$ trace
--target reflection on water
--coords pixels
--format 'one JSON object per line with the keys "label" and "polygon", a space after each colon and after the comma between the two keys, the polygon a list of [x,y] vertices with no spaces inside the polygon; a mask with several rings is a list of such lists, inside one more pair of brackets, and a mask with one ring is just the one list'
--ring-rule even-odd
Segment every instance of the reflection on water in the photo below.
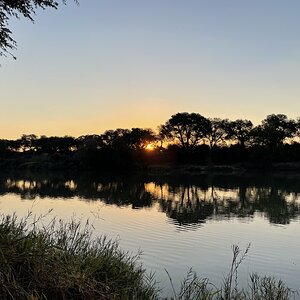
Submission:
{"label": "reflection on water", "polygon": [[255,272],[280,278],[292,288],[299,290],[300,262],[299,218],[300,194],[300,177],[293,177],[274,175],[211,175],[159,177],[144,176],[124,177],[100,177],[88,175],[72,176],[59,173],[39,174],[26,174],[0,174],[0,213],[16,212],[20,217],[33,208],[35,214],[42,214],[50,209],[54,209],[53,214],[66,220],[74,215],[83,219],[96,217],[93,224],[96,234],[105,234],[112,238],[120,238],[122,249],[135,252],[140,248],[143,252],[142,261],[147,269],[156,272],[156,278],[166,287],[164,291],[167,296],[172,294],[168,279],[164,270],[166,268],[173,278],[175,287],[179,287],[180,281],[189,267],[193,267],[201,276],[210,278],[216,284],[221,283],[228,270],[231,259],[230,246],[237,243],[242,247],[251,242],[249,259],[242,265],[240,277],[242,282],[246,282],[248,272]]}
{"label": "reflection on water", "polygon": [[260,213],[263,217],[268,218],[271,223],[278,224],[288,224],[293,220],[299,218],[300,196],[300,178],[291,178],[256,176],[245,176],[223,175],[213,176],[203,175],[186,178],[166,177],[148,177],[98,178],[86,176],[74,178],[60,178],[48,176],[40,178],[32,175],[26,177],[18,176],[2,176],[0,178],[0,194],[12,193],[20,195],[21,199],[33,200],[37,197],[44,198],[71,198],[76,197],[88,201],[95,201],[100,200],[108,204],[120,206],[131,206],[133,209],[152,206],[158,203],[160,211],[165,213],[177,227],[185,230],[195,228],[210,219],[217,220],[223,220],[236,217],[248,220],[252,218],[255,213]]}

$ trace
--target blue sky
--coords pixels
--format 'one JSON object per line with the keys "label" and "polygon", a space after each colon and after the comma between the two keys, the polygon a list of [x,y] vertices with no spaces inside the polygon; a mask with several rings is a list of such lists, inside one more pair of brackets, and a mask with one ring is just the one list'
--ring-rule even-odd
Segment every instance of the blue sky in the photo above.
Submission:
{"label": "blue sky", "polygon": [[300,2],[271,0],[261,1],[229,0],[225,1],[133,0],[81,0],[79,7],[71,2],[57,10],[37,11],[34,24],[26,20],[12,20],[10,24],[19,48],[13,53],[19,59],[1,58],[0,79],[0,138],[16,138],[25,133],[52,135],[78,135],[103,132],[107,128],[155,127],[164,122],[173,114],[180,111],[198,112],[206,117],[237,118],[246,118],[258,123],[269,113],[284,113],[293,118],[299,117],[300,75]]}

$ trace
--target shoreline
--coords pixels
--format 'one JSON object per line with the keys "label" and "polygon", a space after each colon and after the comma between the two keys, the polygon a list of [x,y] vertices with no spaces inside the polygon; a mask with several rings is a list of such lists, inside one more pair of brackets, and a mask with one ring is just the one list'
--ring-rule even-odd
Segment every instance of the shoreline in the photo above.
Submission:
{"label": "shoreline", "polygon": [[147,171],[146,171],[148,175],[173,175],[178,174],[187,175],[224,174],[241,175],[246,174],[250,174],[254,175],[259,173],[280,174],[300,175],[300,163],[277,163],[267,167],[265,166],[260,166],[252,164],[230,165],[220,165],[202,166],[189,164],[183,165],[154,165],[148,166]]}
{"label": "shoreline", "polygon": [[117,167],[99,166],[96,168],[85,168],[75,163],[71,160],[66,162],[49,160],[37,159],[16,160],[12,159],[0,159],[0,172],[52,172],[66,173],[70,172],[75,173],[79,172],[103,175],[120,175],[124,174],[131,175],[150,175],[148,176],[160,175],[164,176],[169,175],[194,175],[217,174],[230,174],[237,175],[250,174],[254,175],[263,173],[274,174],[300,175],[300,162],[287,162],[260,164],[247,162],[238,164],[212,164],[208,165],[190,164],[173,164],[169,163],[159,164],[135,165],[126,165]]}

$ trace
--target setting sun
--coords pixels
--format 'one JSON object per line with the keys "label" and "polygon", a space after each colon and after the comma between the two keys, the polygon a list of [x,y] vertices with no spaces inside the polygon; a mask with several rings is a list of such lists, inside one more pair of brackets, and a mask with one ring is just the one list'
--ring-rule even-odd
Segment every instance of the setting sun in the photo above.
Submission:
{"label": "setting sun", "polygon": [[146,149],[146,150],[150,151],[154,150],[154,146],[152,144],[147,144]]}

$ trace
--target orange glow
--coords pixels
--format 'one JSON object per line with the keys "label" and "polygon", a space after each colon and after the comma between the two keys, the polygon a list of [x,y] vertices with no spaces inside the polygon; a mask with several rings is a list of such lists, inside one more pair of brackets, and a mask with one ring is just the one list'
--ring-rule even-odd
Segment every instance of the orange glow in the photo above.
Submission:
{"label": "orange glow", "polygon": [[150,151],[154,150],[154,146],[152,144],[147,144],[146,149],[146,150]]}

